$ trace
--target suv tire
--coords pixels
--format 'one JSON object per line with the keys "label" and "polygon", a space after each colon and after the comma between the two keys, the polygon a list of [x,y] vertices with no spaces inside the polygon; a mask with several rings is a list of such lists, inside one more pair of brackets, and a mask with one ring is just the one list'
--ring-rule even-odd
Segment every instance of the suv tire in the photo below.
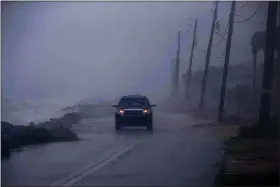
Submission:
{"label": "suv tire", "polygon": [[147,125],[147,130],[149,131],[153,131],[153,123],[152,119],[150,119]]}
{"label": "suv tire", "polygon": [[121,130],[121,128],[120,124],[116,122],[115,125],[115,130],[117,131]]}

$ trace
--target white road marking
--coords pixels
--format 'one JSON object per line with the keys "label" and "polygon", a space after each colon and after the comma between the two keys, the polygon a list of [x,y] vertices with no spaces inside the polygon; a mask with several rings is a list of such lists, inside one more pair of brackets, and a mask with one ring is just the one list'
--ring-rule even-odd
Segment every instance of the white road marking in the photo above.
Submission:
{"label": "white road marking", "polygon": [[104,159],[98,163],[94,163],[86,167],[81,170],[74,173],[63,179],[56,182],[55,182],[51,185],[49,185],[53,187],[56,186],[70,186],[76,183],[94,172],[95,172],[100,169],[101,169],[107,165],[121,157],[127,153],[131,151],[137,146],[143,143],[145,141],[141,141],[127,148],[123,151],[119,152],[108,158]]}

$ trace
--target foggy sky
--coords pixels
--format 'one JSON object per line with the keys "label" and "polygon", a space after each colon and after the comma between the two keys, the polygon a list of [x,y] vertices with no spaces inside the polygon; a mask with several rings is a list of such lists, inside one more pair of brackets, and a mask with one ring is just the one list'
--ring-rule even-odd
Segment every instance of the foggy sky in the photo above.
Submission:
{"label": "foggy sky", "polygon": [[[119,95],[129,93],[142,93],[152,97],[166,97],[170,91],[170,82],[171,76],[170,64],[176,53],[176,33],[178,28],[182,28],[182,45],[181,52],[182,56],[181,73],[186,71],[189,54],[192,33],[186,33],[189,17],[200,17],[198,27],[198,49],[194,55],[194,69],[203,67],[205,56],[200,50],[205,51],[207,46],[212,16],[213,3],[207,2],[107,2],[2,2],[2,96],[19,100],[55,98],[59,100],[77,100],[89,97],[102,97]],[[234,27],[233,46],[231,58],[231,63],[243,63],[251,61],[249,41],[253,32],[265,28],[256,24],[239,24]],[[230,3],[220,2],[218,16],[221,22],[222,31],[227,23]],[[214,58],[223,52],[224,44],[213,50],[211,65],[222,65],[223,58],[218,59]],[[237,8],[243,16],[249,16],[256,8],[256,3],[241,9]],[[254,19],[264,21],[261,14]],[[221,39],[214,38],[214,44]]]}

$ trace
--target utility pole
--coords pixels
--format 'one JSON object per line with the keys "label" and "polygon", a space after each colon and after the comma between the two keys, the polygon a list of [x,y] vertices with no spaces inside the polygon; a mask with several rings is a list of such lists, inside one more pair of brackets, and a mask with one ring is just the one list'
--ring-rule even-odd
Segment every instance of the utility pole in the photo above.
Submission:
{"label": "utility pole", "polygon": [[270,117],[271,94],[272,86],[273,67],[274,65],[274,54],[276,42],[276,31],[277,9],[277,1],[269,1],[268,4],[267,26],[266,32],[266,36],[265,57],[263,73],[262,91],[261,98],[261,102],[259,114],[259,124],[265,125],[264,124],[269,121]]}
{"label": "utility pole", "polygon": [[178,89],[179,85],[179,72],[180,56],[180,30],[178,30],[177,37],[177,45],[178,45],[177,49],[177,53],[175,67],[175,80],[174,85],[173,96],[177,98],[178,97],[179,87]]}
{"label": "utility pole", "polygon": [[195,23],[194,28],[193,38],[191,52],[189,62],[188,72],[187,83],[186,97],[187,97],[187,93],[189,92],[190,83],[191,81],[192,69],[193,55],[193,51],[196,44],[196,37],[197,23],[197,19],[195,19]]}
{"label": "utility pole", "polygon": [[176,79],[175,74],[176,59],[174,57],[171,62],[172,66],[171,68],[172,70],[171,74],[172,72],[172,79],[171,83],[172,85],[172,89],[171,93],[170,98],[174,97],[175,93],[175,86],[176,82],[175,84]]}
{"label": "utility pole", "polygon": [[228,22],[229,27],[227,39],[225,56],[225,60],[224,64],[222,80],[220,96],[219,111],[218,116],[218,120],[221,121],[223,117],[224,103],[224,101],[226,93],[227,79],[228,69],[230,54],[232,37],[233,31],[234,17],[236,1],[232,1],[231,10],[229,17],[229,24]]}
{"label": "utility pole", "polygon": [[[277,58],[276,60],[274,69],[276,70],[275,73],[275,95],[274,93],[276,100],[275,98],[276,102],[275,103],[276,107],[275,112],[276,110],[276,119],[279,125],[280,123],[280,98],[278,97],[276,97],[280,95],[280,47],[278,44],[277,49]],[[280,27],[280,1],[278,1],[278,27]]]}
{"label": "utility pole", "polygon": [[200,98],[199,108],[202,108],[204,104],[204,98],[206,83],[207,76],[209,63],[210,62],[210,58],[212,45],[213,37],[215,26],[215,25],[217,18],[218,1],[215,1],[215,6],[213,18],[212,24],[211,26],[210,37],[208,45],[206,57],[206,61],[205,66],[204,73],[202,81],[202,86]]}

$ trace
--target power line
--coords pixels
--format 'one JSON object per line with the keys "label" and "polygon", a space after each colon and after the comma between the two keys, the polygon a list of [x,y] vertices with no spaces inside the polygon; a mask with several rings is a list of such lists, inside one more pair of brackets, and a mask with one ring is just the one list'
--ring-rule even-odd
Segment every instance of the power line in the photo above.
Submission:
{"label": "power line", "polygon": [[222,39],[218,42],[216,44],[212,44],[212,47],[215,47],[219,45],[224,41],[226,40],[226,36],[228,31],[229,26],[227,24],[227,26],[223,35],[224,36],[218,35],[222,37]]}
{"label": "power line", "polygon": [[[236,16],[243,17],[245,20],[237,22],[233,22],[236,23],[243,23],[250,20],[251,18],[255,16],[255,15],[258,11],[260,7],[260,5],[261,1],[258,5],[257,10],[248,18],[244,18],[246,17],[236,14],[234,15]],[[226,29],[225,30],[224,35],[222,36],[216,32],[217,35],[222,37],[222,39],[218,42],[217,43],[212,45],[212,47],[215,47],[219,45],[224,41],[226,40],[226,35],[228,31],[229,26],[227,25]],[[245,4],[245,3],[241,6],[243,7]]]}
{"label": "power line", "polygon": [[[263,22],[249,22],[253,24],[265,25],[267,23]],[[238,14],[235,14],[235,16],[240,17],[244,19],[248,19],[246,17]]]}
{"label": "power line", "polygon": [[[260,7],[261,3],[260,1],[258,5],[258,6],[255,12],[253,12],[253,14],[249,17],[241,21],[236,21],[233,23],[243,23],[248,21],[256,15],[256,14],[259,10],[261,6]],[[241,17],[240,14],[239,17]]]}

